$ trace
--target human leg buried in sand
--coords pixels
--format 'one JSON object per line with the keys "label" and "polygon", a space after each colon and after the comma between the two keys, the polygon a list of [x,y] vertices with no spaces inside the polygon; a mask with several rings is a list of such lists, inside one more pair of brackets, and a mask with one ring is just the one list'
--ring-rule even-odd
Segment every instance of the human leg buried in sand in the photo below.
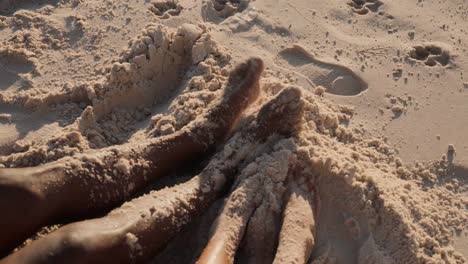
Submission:
{"label": "human leg buried in sand", "polygon": [[[300,99],[300,91],[296,88],[287,88],[262,107],[254,122],[245,127],[228,142],[230,149],[242,149],[227,156],[224,152],[218,153],[201,173],[187,182],[171,188],[151,193],[135,199],[112,211],[105,217],[75,223],[67,225],[24,248],[4,259],[5,263],[33,263],[72,262],[83,263],[108,261],[119,262],[141,262],[151,256],[161,248],[184,226],[203,211],[224,190],[227,183],[232,182],[236,169],[250,153],[259,148],[271,134],[287,135],[297,132],[302,114],[302,103]],[[238,67],[231,76],[221,104],[208,111],[207,119],[224,125],[224,130],[214,135],[221,137],[227,133],[243,109],[258,93],[258,79],[262,69],[256,71],[251,69],[252,65],[262,65],[260,59],[252,59]],[[243,78],[234,78],[247,75],[254,73],[254,81],[236,92],[241,86]],[[43,177],[52,171],[46,168],[36,169],[38,174],[23,174],[25,178],[34,176]],[[213,143],[205,139],[205,142],[196,142],[189,146],[201,144],[200,150]],[[232,102],[243,108],[233,114]],[[155,152],[151,151],[153,160],[158,160]],[[220,114],[230,119],[228,124]],[[84,190],[73,190],[83,195]],[[119,183],[114,183],[114,188],[119,188]],[[183,146],[172,142],[171,146]],[[21,189],[11,187],[12,192]],[[120,183],[126,186],[129,180]],[[31,199],[46,199],[38,196]],[[230,107],[231,112],[223,114]],[[17,195],[24,198],[24,192]],[[14,185],[4,184],[5,188]],[[200,129],[201,125],[191,130]],[[197,131],[196,135],[204,135]],[[130,177],[138,177],[132,173]],[[167,149],[159,148],[166,151],[171,154]],[[172,160],[173,164],[179,160]],[[61,189],[54,192],[60,193]],[[138,186],[144,186],[144,182]]]}
{"label": "human leg buried in sand", "polygon": [[[284,202],[281,228],[275,226],[273,232],[276,236],[279,232],[279,237],[273,237],[272,241],[280,240],[276,249],[276,243],[265,240],[255,243],[254,239],[248,239],[246,247],[254,248],[254,252],[248,258],[248,263],[302,263],[306,263],[310,257],[315,244],[315,237],[316,221],[318,213],[318,196],[312,184],[308,184],[307,191],[301,188],[298,183],[305,180],[302,176],[302,168],[298,164],[294,155],[282,155],[280,150],[270,155],[274,157],[283,156],[289,156],[290,169],[286,171],[288,184],[284,197]],[[262,227],[251,227],[260,224],[252,219],[259,216],[258,212],[262,206],[272,201],[267,201],[268,191],[261,189],[266,188],[265,177],[269,177],[269,171],[274,160],[260,158],[258,162],[260,169],[254,174],[243,179],[231,194],[213,227],[215,231],[197,263],[233,263],[241,242],[245,237],[249,237],[249,232],[253,232],[257,236],[265,237],[265,233]],[[259,244],[266,244],[275,251],[274,256],[266,256],[263,251],[271,251],[271,249],[263,248],[259,250]],[[259,222],[268,222],[268,213]],[[260,254],[262,257],[255,256]]]}
{"label": "human leg buried in sand", "polygon": [[152,139],[139,147],[122,145],[117,148],[110,148],[84,154],[77,157],[67,158],[38,167],[14,169],[0,169],[0,210],[6,214],[0,219],[0,254],[4,254],[26,238],[43,225],[67,216],[83,217],[97,211],[115,206],[129,198],[131,194],[145,186],[151,181],[165,174],[170,169],[189,159],[201,154],[227,135],[245,108],[256,99],[259,93],[259,79],[263,69],[262,59],[252,58],[236,67],[231,73],[223,94],[217,103],[200,118],[195,120],[184,128],[170,135]]}

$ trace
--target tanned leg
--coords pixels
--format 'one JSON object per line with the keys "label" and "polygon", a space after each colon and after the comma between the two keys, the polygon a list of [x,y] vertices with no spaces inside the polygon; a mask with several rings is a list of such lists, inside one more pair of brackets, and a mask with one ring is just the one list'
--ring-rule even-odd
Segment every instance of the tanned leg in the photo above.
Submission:
{"label": "tanned leg", "polygon": [[168,172],[168,170],[191,158],[201,154],[216,142],[227,135],[243,111],[259,95],[259,79],[264,67],[260,58],[252,58],[238,66],[231,72],[228,83],[221,98],[201,117],[175,133],[163,137],[150,139],[142,145],[136,146],[126,144],[65,158],[43,166],[17,169],[0,169],[0,210],[5,217],[0,217],[0,255],[6,253],[40,227],[55,219],[66,216],[79,216],[88,215],[94,211],[112,207],[123,201],[153,180]]}

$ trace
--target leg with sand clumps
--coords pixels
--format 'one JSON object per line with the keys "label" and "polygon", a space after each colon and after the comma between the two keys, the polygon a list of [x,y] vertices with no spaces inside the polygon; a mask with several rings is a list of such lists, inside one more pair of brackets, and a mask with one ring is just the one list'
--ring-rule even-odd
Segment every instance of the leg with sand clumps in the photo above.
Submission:
{"label": "leg with sand clumps", "polygon": [[229,133],[246,107],[256,99],[259,93],[259,81],[263,68],[263,60],[253,57],[236,67],[231,73],[223,94],[219,100],[200,117],[190,123],[182,129],[170,135],[151,139],[139,146],[127,144],[62,159],[42,166],[18,169],[0,169],[0,209],[7,217],[0,218],[0,255],[5,254],[43,225],[66,216],[83,217],[99,210],[110,208],[120,203],[145,186],[181,163],[202,154]]}
{"label": "leg with sand clumps", "polygon": [[[271,198],[276,199],[281,197],[281,192],[276,189],[269,195],[263,195],[263,199],[260,205],[255,210],[249,220],[248,226],[242,242],[242,247],[238,251],[236,257],[236,262],[244,263],[272,264],[276,252],[278,235],[280,231],[281,223],[281,198],[278,204],[276,201],[271,201]],[[262,185],[269,185],[267,182]]]}
{"label": "leg with sand clumps", "polygon": [[[225,189],[227,184],[232,181],[237,167],[242,163],[247,156],[259,149],[268,137],[275,133],[279,133],[278,127],[270,127],[265,134],[252,134],[269,115],[266,111],[266,114],[257,116],[256,120],[248,127],[241,129],[236,136],[232,137],[227,144],[233,152],[219,151],[201,173],[187,182],[174,187],[153,192],[135,199],[112,211],[105,217],[69,224],[42,238],[4,259],[2,263],[60,263],[64,262],[81,263],[100,263],[107,262],[118,263],[141,262],[149,258],[166,245],[169,240],[196,217],[202,213]],[[241,207],[241,211],[250,211],[250,206]],[[301,114],[303,109],[297,109],[296,114]],[[286,116],[279,115],[283,121]],[[246,186],[253,186],[248,182]],[[261,185],[253,184],[258,187]]]}
{"label": "leg with sand clumps", "polygon": [[255,197],[261,187],[260,177],[250,177],[242,182],[240,186],[231,194],[220,215],[214,225],[216,229],[208,244],[204,250],[197,263],[201,264],[216,263],[233,263],[236,252],[245,231],[249,219],[256,207],[257,206]]}
{"label": "leg with sand clumps", "polygon": [[315,246],[316,222],[318,211],[317,205],[318,203],[318,195],[314,187],[310,184],[305,184],[299,185],[301,173],[298,167],[290,171],[291,175],[288,188],[286,205],[283,214],[283,221],[279,238],[279,243],[275,258],[273,263],[307,263]]}
{"label": "leg with sand clumps", "polygon": [[[252,176],[249,176],[252,169],[249,164],[243,171],[240,177],[242,179],[236,188],[230,196],[218,218],[213,226],[214,232],[208,244],[199,259],[197,263],[233,263],[236,252],[242,239],[249,220],[262,198],[257,196],[262,194],[261,190],[266,172],[262,170]],[[295,88],[289,88],[284,90],[273,99],[262,107],[257,117],[256,129],[251,133],[256,137],[267,134],[272,132],[285,135],[290,135],[297,132],[298,122],[301,118],[303,113],[303,106],[300,99],[301,94],[299,89]],[[266,162],[274,163],[276,161],[264,161],[263,156],[259,158],[259,163]],[[284,155],[283,160],[287,160],[288,155]],[[296,118],[290,119],[291,115]],[[278,108],[271,108],[275,106]]]}

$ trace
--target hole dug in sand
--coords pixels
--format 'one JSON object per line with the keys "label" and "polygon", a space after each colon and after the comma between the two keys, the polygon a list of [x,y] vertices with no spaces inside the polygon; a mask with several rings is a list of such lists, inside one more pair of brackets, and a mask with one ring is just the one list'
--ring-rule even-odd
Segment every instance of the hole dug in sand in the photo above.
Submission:
{"label": "hole dug in sand", "polygon": [[2,49],[0,52],[0,91],[8,90],[9,91],[13,91],[28,87],[28,74],[36,68],[34,54],[23,49],[22,50],[10,49]]}

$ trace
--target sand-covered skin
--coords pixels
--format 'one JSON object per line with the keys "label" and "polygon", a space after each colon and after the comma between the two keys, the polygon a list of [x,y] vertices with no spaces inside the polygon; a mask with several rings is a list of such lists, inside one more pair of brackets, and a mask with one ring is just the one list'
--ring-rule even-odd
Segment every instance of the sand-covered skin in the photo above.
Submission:
{"label": "sand-covered skin", "polygon": [[[263,58],[266,70],[262,77],[260,97],[239,121],[239,128],[249,123],[262,105],[287,86],[300,87],[305,111],[298,134],[290,138],[278,137],[270,146],[280,153],[293,153],[304,170],[303,188],[313,183],[320,194],[321,208],[316,224],[315,245],[309,263],[465,263],[468,259],[468,106],[468,31],[468,7],[465,1],[357,1],[337,0],[312,3],[306,0],[256,1],[181,0],[133,1],[83,1],[77,0],[43,1],[0,1],[0,167],[31,167],[63,159],[99,159],[99,149],[109,151],[122,145],[137,148],[149,139],[169,135],[182,129],[216,102],[233,66],[250,55]],[[272,155],[271,149],[257,152],[258,160],[252,158],[237,169],[267,170],[271,173],[255,174],[261,185],[244,236],[239,237],[237,255],[232,257],[239,263],[273,261],[281,225],[283,187],[287,187],[286,174],[275,160],[285,160],[274,155],[271,161],[261,160]],[[219,200],[203,216],[178,235],[152,262],[171,262],[184,263],[196,260],[209,240],[209,228],[223,207]],[[124,174],[136,164],[119,151],[120,162],[108,170]],[[240,176],[231,189],[240,195],[236,188],[244,178]],[[56,228],[45,228],[35,238]],[[96,177],[113,177],[111,172]],[[259,237],[269,242],[261,246]],[[225,145],[224,152],[234,151]]]}

